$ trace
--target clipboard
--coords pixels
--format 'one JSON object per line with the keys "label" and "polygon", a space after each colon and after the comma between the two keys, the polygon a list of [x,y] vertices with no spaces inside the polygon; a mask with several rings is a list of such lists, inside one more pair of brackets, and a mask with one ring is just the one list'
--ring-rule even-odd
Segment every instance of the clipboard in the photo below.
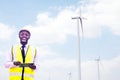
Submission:
{"label": "clipboard", "polygon": [[21,67],[27,67],[31,64],[34,64],[32,63],[24,63],[19,66]]}

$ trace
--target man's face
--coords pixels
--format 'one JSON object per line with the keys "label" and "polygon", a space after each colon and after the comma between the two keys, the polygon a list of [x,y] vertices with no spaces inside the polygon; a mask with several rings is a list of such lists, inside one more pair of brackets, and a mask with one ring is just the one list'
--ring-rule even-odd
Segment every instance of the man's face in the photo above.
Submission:
{"label": "man's face", "polygon": [[21,42],[27,42],[30,37],[30,33],[28,33],[28,32],[24,30],[19,33],[19,37]]}

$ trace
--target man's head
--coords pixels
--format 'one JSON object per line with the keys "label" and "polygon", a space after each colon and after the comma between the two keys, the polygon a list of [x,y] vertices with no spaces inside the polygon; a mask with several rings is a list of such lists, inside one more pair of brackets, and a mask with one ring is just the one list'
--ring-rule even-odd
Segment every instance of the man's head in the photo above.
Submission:
{"label": "man's head", "polygon": [[23,29],[19,31],[19,36],[21,44],[25,46],[27,43],[29,39],[31,34],[30,33],[28,30],[24,29]]}

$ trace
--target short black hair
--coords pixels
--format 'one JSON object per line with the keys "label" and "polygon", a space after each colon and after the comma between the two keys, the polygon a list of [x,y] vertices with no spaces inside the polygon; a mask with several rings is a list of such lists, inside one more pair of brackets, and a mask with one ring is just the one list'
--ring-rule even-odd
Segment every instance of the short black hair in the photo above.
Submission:
{"label": "short black hair", "polygon": [[20,33],[24,31],[28,32],[30,35],[30,31],[26,29],[23,29],[18,32]]}
{"label": "short black hair", "polygon": [[26,29],[23,29],[19,31],[19,34],[24,31],[28,32],[31,36],[31,34],[30,31]]}

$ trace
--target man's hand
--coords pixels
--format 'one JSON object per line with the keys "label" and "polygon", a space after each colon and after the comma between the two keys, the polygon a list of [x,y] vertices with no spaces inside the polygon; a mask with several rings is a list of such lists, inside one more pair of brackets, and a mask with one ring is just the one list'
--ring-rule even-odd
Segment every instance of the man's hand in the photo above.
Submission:
{"label": "man's hand", "polygon": [[22,65],[21,64],[21,62],[20,61],[16,61],[12,63],[15,65],[18,66]]}
{"label": "man's hand", "polygon": [[30,64],[27,66],[34,70],[35,68],[36,70],[36,65],[35,67],[34,63]]}

